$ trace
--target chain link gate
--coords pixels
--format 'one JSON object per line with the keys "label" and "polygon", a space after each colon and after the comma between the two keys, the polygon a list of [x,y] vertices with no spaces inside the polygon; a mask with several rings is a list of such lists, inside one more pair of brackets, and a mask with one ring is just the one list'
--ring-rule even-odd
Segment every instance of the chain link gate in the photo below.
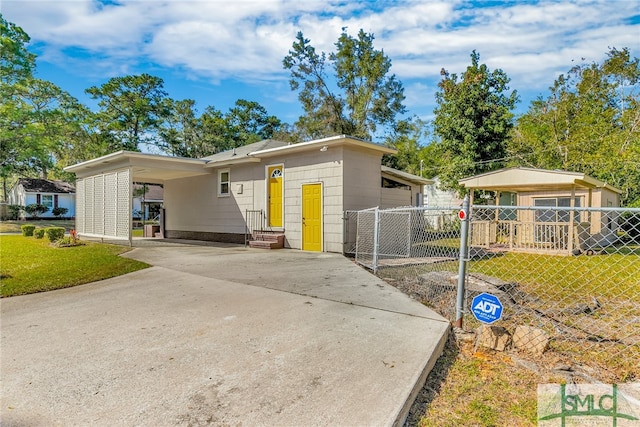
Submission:
{"label": "chain link gate", "polygon": [[[539,359],[551,363],[575,363],[589,367],[594,377],[614,381],[626,381],[640,378],[640,238],[640,209],[612,208],[509,207],[473,205],[469,213],[468,254],[463,257],[466,261],[464,305],[464,327],[470,329],[481,325],[470,313],[469,303],[473,297],[484,292],[498,296],[504,307],[502,319],[492,325],[503,329],[513,350],[528,353],[544,353]],[[457,218],[458,208],[421,208],[373,209],[358,212],[356,261],[375,272],[380,277],[454,321],[458,281],[461,221]]]}

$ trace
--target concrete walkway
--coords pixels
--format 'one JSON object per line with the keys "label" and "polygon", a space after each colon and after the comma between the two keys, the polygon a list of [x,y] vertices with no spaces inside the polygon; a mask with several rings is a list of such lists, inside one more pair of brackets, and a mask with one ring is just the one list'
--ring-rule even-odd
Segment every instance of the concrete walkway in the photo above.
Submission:
{"label": "concrete walkway", "polygon": [[104,281],[57,291],[1,300],[1,426],[136,426],[262,425],[269,426],[365,426],[398,424],[404,420],[414,397],[441,351],[449,322],[339,255],[288,250],[264,251],[233,245],[201,246],[165,243],[133,249],[127,256],[153,264],[151,268]]}

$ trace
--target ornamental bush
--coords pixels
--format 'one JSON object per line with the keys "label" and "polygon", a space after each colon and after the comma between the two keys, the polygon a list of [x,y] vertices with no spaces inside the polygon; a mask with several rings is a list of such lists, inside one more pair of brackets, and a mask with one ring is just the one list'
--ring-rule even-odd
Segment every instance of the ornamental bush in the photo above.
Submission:
{"label": "ornamental bush", "polygon": [[64,236],[64,237],[52,243],[51,245],[60,248],[79,246],[85,245],[85,243],[79,240],[74,238],[71,236]]}
{"label": "ornamental bush", "polygon": [[50,209],[48,207],[40,204],[35,203],[37,204],[31,204],[27,205],[24,209],[31,217],[36,218],[40,215],[41,215],[45,213]]}
{"label": "ornamental bush", "polygon": [[53,207],[52,214],[56,217],[61,217],[65,215],[68,211],[68,208],[60,207],[55,207],[54,209]]}
{"label": "ornamental bush", "polygon": [[34,230],[33,235],[36,239],[41,239],[43,238],[45,234],[45,229],[43,228],[38,229]]}
{"label": "ornamental bush", "polygon": [[45,229],[45,233],[47,236],[50,242],[54,242],[63,238],[65,233],[65,228],[63,227],[50,227]]}
{"label": "ornamental bush", "polygon": [[20,212],[24,210],[24,206],[18,205],[9,205],[7,206],[8,212],[8,217],[5,219],[12,220],[16,220],[20,217]]}
{"label": "ornamental bush", "polygon": [[22,235],[25,236],[33,236],[34,231],[36,227],[35,225],[27,224],[21,226]]}

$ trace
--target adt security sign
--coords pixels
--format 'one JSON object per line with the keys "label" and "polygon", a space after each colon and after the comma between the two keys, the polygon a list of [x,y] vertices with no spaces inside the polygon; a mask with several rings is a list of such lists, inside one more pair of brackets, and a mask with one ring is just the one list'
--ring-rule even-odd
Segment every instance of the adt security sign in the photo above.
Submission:
{"label": "adt security sign", "polygon": [[501,318],[503,309],[501,301],[495,296],[487,293],[483,293],[473,298],[471,308],[472,308],[472,312],[478,321],[488,324],[493,323]]}

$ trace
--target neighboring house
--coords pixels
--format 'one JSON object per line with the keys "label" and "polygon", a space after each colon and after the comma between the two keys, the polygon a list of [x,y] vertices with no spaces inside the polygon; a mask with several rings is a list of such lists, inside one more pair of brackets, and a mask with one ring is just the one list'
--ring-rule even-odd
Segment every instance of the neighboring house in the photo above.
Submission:
{"label": "neighboring house", "polygon": [[[49,218],[54,217],[52,210],[57,207],[67,208],[68,210],[64,217],[75,217],[75,187],[71,184],[66,182],[43,179],[27,178],[20,178],[11,189],[8,195],[8,204],[26,206],[32,204],[42,204],[50,209],[45,213],[38,216],[41,218]],[[30,216],[22,211],[22,218]]]}
{"label": "neighboring house", "polygon": [[[562,171],[525,168],[509,168],[478,175],[460,180],[459,184],[470,190],[487,190],[495,193],[495,200],[494,204],[504,208],[493,210],[491,215],[474,215],[475,230],[471,243],[488,246],[497,242],[499,236],[513,248],[528,248],[557,250],[571,253],[580,246],[578,226],[590,236],[599,236],[604,239],[608,235],[612,235],[617,227],[617,213],[586,208],[610,208],[619,207],[621,190],[582,173]],[[572,215],[566,211],[555,207],[572,208],[579,209]],[[535,209],[516,209],[509,206],[532,207]],[[481,228],[484,222],[486,229]]]}
{"label": "neighboring house", "polygon": [[162,185],[157,184],[135,183],[133,185],[133,192],[132,211],[134,218],[143,219],[153,219],[159,215],[163,200],[163,195],[164,191]]}
{"label": "neighboring house", "polygon": [[428,180],[381,166],[382,155],[395,153],[394,149],[346,136],[338,136],[295,144],[271,140],[262,141],[201,159],[189,159],[121,151],[66,168],[77,175],[77,211],[76,226],[80,234],[116,238],[131,239],[131,201],[132,181],[164,184],[163,236],[168,237],[243,243],[247,229],[263,229],[284,234],[286,247],[315,251],[342,252],[345,241],[343,215],[345,210],[356,210],[380,206],[417,205]]}
{"label": "neighboring house", "polygon": [[447,229],[459,221],[457,218],[457,213],[462,205],[462,201],[454,191],[446,191],[438,188],[440,183],[437,176],[430,181],[432,182],[424,187],[423,200],[423,204],[426,208],[430,208],[426,212],[426,219],[431,227],[435,230],[442,230]]}

